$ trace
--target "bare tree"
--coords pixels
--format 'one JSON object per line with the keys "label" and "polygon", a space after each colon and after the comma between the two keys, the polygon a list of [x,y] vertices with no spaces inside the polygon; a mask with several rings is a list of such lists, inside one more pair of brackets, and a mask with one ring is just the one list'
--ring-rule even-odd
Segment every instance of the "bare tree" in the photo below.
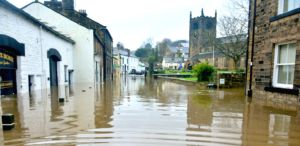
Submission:
{"label": "bare tree", "polygon": [[120,49],[124,49],[124,44],[123,43],[119,41],[117,44],[117,48]]}
{"label": "bare tree", "polygon": [[167,43],[169,46],[172,42],[171,39],[167,38],[165,38],[161,41]]}
{"label": "bare tree", "polygon": [[153,42],[153,39],[154,38],[150,37],[146,39],[146,43],[149,43],[151,46],[152,48],[154,44]]}
{"label": "bare tree", "polygon": [[248,42],[247,35],[248,30],[247,3],[248,5],[247,0],[229,0],[232,2],[225,5],[231,10],[226,12],[228,13],[223,13],[218,22],[219,34],[222,38],[215,38],[217,37],[211,34],[213,33],[208,33],[207,36],[209,43],[213,44],[216,50],[222,53],[226,56],[234,60],[235,70],[237,70],[237,64],[241,57],[242,57],[246,55],[247,47],[247,40]]}

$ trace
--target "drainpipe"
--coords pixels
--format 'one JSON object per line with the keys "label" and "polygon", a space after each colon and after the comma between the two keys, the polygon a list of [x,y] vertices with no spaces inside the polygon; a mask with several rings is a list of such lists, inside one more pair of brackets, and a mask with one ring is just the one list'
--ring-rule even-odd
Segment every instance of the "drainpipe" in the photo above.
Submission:
{"label": "drainpipe", "polygon": [[[44,27],[40,26],[40,40],[41,54],[42,68],[42,78],[45,79],[45,86],[47,91],[47,81],[46,77],[44,73],[44,69],[43,56],[43,41],[42,36],[43,38],[42,33],[42,28]],[[41,88],[43,88],[42,85]]]}
{"label": "drainpipe", "polygon": [[[252,80],[253,64],[253,60],[254,46],[255,46],[254,44],[255,28],[256,12],[256,4],[257,0],[254,0],[254,8],[253,15],[253,19],[252,28],[253,26],[252,33],[252,46],[251,55],[250,70],[250,79],[249,84],[248,97],[252,97]],[[251,4],[250,7],[251,9]],[[250,1],[251,3],[251,0]]]}

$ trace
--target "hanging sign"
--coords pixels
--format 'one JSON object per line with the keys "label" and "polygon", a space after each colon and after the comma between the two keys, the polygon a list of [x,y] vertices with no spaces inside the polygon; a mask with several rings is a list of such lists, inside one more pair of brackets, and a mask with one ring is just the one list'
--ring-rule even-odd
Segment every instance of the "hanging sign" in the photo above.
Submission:
{"label": "hanging sign", "polygon": [[15,61],[15,56],[11,54],[9,54],[5,52],[0,51],[0,69],[1,67],[6,68],[15,68],[15,63],[16,59]]}

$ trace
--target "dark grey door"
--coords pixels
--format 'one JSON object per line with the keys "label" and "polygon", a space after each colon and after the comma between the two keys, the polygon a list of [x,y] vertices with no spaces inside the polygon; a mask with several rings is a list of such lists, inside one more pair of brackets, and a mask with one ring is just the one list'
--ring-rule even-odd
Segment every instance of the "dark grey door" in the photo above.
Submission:
{"label": "dark grey door", "polygon": [[50,69],[50,85],[51,87],[58,86],[57,71],[57,62],[55,58],[53,57],[49,57]]}

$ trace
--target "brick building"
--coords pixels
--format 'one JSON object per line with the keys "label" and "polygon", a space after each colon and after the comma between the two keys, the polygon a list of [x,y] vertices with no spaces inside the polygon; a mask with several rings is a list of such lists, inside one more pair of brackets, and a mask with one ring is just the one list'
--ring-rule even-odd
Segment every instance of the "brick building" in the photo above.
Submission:
{"label": "brick building", "polygon": [[296,0],[291,0],[287,1],[283,0],[270,0],[266,1],[262,0],[251,0],[250,7],[250,18],[251,16],[249,35],[248,64],[249,68],[247,71],[247,83],[246,87],[248,91],[247,95],[251,97],[263,98],[272,100],[289,102],[290,103],[299,103],[300,73],[300,34],[300,23],[299,19],[300,9],[300,3]]}
{"label": "brick building", "polygon": [[[203,9],[202,8],[202,13],[200,17],[199,16],[194,18],[192,16],[192,12],[190,15],[190,28],[189,35],[190,33],[189,40],[189,59],[186,61],[184,69],[192,69],[194,65],[208,61],[210,65],[212,65],[218,70],[233,70],[235,69],[233,60],[222,53],[218,52],[214,50],[214,46],[208,40],[207,36],[212,36],[216,37],[217,17],[217,12],[215,13],[215,17],[211,17],[207,16],[204,15]],[[246,53],[244,57],[243,55],[238,62],[237,65],[238,68],[245,68],[246,60]],[[226,43],[226,37],[222,37],[224,38],[217,38],[221,42]],[[246,37],[243,38],[246,39]]]}

